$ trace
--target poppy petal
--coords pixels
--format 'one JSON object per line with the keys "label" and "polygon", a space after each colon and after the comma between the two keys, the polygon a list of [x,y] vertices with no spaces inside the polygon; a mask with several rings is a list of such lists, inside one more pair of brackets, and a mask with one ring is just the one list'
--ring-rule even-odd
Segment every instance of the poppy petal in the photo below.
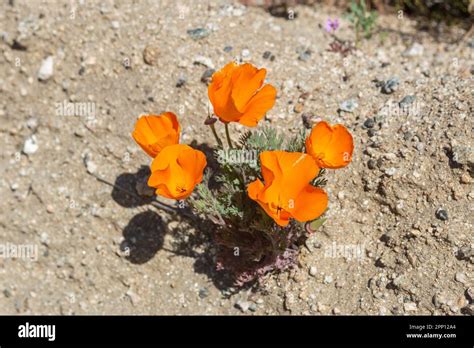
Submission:
{"label": "poppy petal", "polygon": [[[305,187],[318,173],[319,169],[311,157],[303,153],[279,151],[266,151],[261,153],[261,160],[262,174],[265,180],[265,190],[262,194],[262,199],[269,201],[278,202],[278,205],[283,208],[293,205],[298,195]],[[268,183],[267,179],[272,179]]]}
{"label": "poppy petal", "polygon": [[266,69],[259,69],[248,63],[241,65],[231,62],[219,71],[213,74],[212,80],[208,87],[208,93],[210,101],[213,107],[214,114],[217,115],[222,122],[239,122],[244,125],[255,127],[257,123],[274,104],[276,96],[276,90],[272,87],[262,87],[266,74]]}
{"label": "poppy petal", "polygon": [[167,146],[176,144],[179,142],[180,128],[176,115],[170,112],[166,112],[160,115],[148,115],[140,117],[137,121],[132,136],[134,139],[146,153],[152,157],[156,157],[159,152],[163,150]]}
{"label": "poppy petal", "polygon": [[276,98],[276,89],[271,85],[268,84],[262,87],[251,99],[245,108],[244,112],[239,121],[242,124],[246,126],[253,127],[257,125],[257,124],[274,105]]}
{"label": "poppy petal", "polygon": [[291,215],[297,220],[301,222],[314,220],[315,219],[322,215],[327,208],[328,202],[328,197],[326,192],[322,189],[311,185],[307,185],[304,190],[302,190],[296,199],[294,203],[294,208],[290,210]]}
{"label": "poppy petal", "polygon": [[190,196],[196,184],[202,181],[203,173],[206,163],[205,155],[200,151],[196,150],[189,146],[184,144],[177,144],[165,147],[155,158],[152,163],[151,168],[152,173],[148,181],[148,185],[156,188],[156,193],[165,197],[175,199],[183,199]]}
{"label": "poppy petal", "polygon": [[233,76],[233,80],[232,99],[237,110],[244,112],[248,102],[254,96],[257,91],[262,85],[266,75],[266,69],[258,69],[250,64],[247,63],[240,66],[237,72],[234,72]]}
{"label": "poppy petal", "polygon": [[232,88],[232,75],[239,67],[233,62],[226,65],[222,70],[215,73],[212,78],[212,81],[208,88],[208,94],[215,114],[225,122],[237,121],[241,113],[236,109],[231,98]]}
{"label": "poppy petal", "polygon": [[320,167],[333,169],[342,168],[351,162],[353,150],[353,141],[352,136],[344,126],[339,124],[332,127],[324,121],[319,123],[315,126],[306,140],[306,147],[307,151],[316,161]]}

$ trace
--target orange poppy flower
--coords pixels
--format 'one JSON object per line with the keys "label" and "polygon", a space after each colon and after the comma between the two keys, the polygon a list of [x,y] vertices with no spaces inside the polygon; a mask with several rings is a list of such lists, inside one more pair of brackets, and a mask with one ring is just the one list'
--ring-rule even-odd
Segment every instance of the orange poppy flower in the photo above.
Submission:
{"label": "orange poppy flower", "polygon": [[186,198],[190,196],[195,186],[202,181],[203,173],[207,163],[204,153],[189,146],[184,144],[178,144],[165,147],[155,158],[152,163],[151,168],[152,173],[148,181],[148,186],[156,188],[156,194],[169,198],[178,200]]}
{"label": "orange poppy flower", "polygon": [[353,148],[354,148],[352,136],[344,126],[339,124],[332,126],[323,121],[315,126],[306,140],[306,152],[314,158],[318,166],[322,168],[328,168],[335,169],[343,167],[350,163],[352,159]]}
{"label": "orange poppy flower", "polygon": [[177,144],[179,143],[180,127],[179,123],[175,114],[170,112],[166,112],[160,115],[148,115],[140,117],[137,121],[132,135],[134,139],[149,156],[154,157],[167,146]]}
{"label": "orange poppy flower", "polygon": [[328,199],[327,194],[320,188],[312,186],[309,182],[319,174],[319,169],[313,159],[306,154],[296,152],[274,151],[265,151],[260,154],[262,173],[265,184],[258,179],[248,185],[248,194],[251,199],[255,200],[276,223],[281,226],[285,226],[289,223],[289,219],[293,218],[301,222],[313,220],[320,216],[327,209]]}
{"label": "orange poppy flower", "polygon": [[212,77],[212,82],[209,84],[208,91],[209,98],[213,106],[214,112],[223,122],[238,122],[245,126],[254,127],[274,105],[276,96],[276,89],[271,85],[267,84],[262,87],[266,74],[266,69],[259,69],[248,63],[241,65],[231,62],[222,69],[214,73]]}

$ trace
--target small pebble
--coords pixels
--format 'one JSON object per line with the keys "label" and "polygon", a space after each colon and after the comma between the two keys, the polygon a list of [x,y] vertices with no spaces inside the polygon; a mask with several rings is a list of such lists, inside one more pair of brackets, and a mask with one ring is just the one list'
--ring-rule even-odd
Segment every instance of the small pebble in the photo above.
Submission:
{"label": "small pebble", "polygon": [[448,214],[446,210],[442,208],[438,208],[438,209],[435,214],[435,215],[439,220],[444,221],[448,220]]}
{"label": "small pebble", "polygon": [[247,49],[243,49],[241,53],[241,55],[242,59],[246,60],[247,59],[250,57],[250,51]]}
{"label": "small pebble", "polygon": [[465,173],[463,173],[460,178],[460,183],[464,184],[468,184],[471,183],[471,178],[469,174]]}
{"label": "small pebble", "polygon": [[307,49],[299,53],[298,58],[300,61],[304,61],[304,62],[308,61],[311,57],[311,50]]}
{"label": "small pebble", "polygon": [[52,56],[48,56],[47,58],[42,61],[41,66],[38,72],[38,79],[42,81],[45,81],[52,77],[54,69],[53,67],[54,65],[53,57]]}
{"label": "small pebble", "polygon": [[117,21],[112,21],[111,23],[111,27],[115,30],[119,29],[120,27],[120,23]]}
{"label": "small pebble", "polygon": [[177,81],[176,83],[176,87],[179,88],[180,88],[186,84],[187,80],[185,76],[180,76]]}
{"label": "small pebble", "polygon": [[235,303],[235,307],[243,312],[247,312],[245,311],[249,310],[251,303],[247,301],[239,300]]}
{"label": "small pebble", "polygon": [[464,314],[465,314],[469,315],[474,316],[474,304],[469,304],[471,305],[466,305],[468,306],[463,307],[461,312]]}
{"label": "small pebble", "polygon": [[300,113],[303,111],[304,105],[302,103],[298,103],[296,104],[295,104],[294,108],[294,112],[299,113]]}
{"label": "small pebble", "polygon": [[212,78],[212,76],[215,72],[215,70],[213,69],[206,69],[201,77],[201,82],[206,83],[204,84],[209,84],[211,82]]}
{"label": "small pebble", "polygon": [[224,52],[228,53],[232,51],[233,49],[233,47],[231,46],[225,46],[223,50],[224,50]]}
{"label": "small pebble", "polygon": [[461,272],[457,272],[455,275],[455,280],[463,284],[466,284],[467,282],[467,278],[465,274]]}
{"label": "small pebble", "polygon": [[377,163],[374,159],[370,159],[367,163],[368,168],[372,170],[376,168]]}
{"label": "small pebble", "polygon": [[200,55],[198,55],[194,57],[193,62],[195,64],[202,65],[206,67],[214,69],[215,67],[211,59],[207,57]]}
{"label": "small pebble", "polygon": [[29,155],[36,153],[39,148],[39,145],[37,139],[35,135],[32,135],[26,139],[24,143],[23,148],[22,150],[24,154]]}
{"label": "small pebble", "polygon": [[203,299],[209,296],[209,290],[206,288],[203,288],[199,289],[199,296],[202,300]]}
{"label": "small pebble", "polygon": [[470,303],[474,302],[474,289],[473,287],[469,287],[471,288],[466,289],[466,297]]}
{"label": "small pebble", "polygon": [[325,284],[329,284],[332,283],[333,279],[334,278],[330,275],[326,275],[324,278],[324,282]]}
{"label": "small pebble", "polygon": [[309,270],[309,274],[314,277],[315,276],[317,275],[317,268],[315,266],[311,266]]}
{"label": "small pebble", "polygon": [[397,159],[397,155],[394,153],[386,153],[382,156],[386,159],[393,162],[394,161]]}
{"label": "small pebble", "polygon": [[187,34],[194,40],[199,40],[209,36],[210,32],[208,29],[204,28],[195,28],[197,29],[193,29],[187,30]]}
{"label": "small pebble", "polygon": [[36,118],[32,117],[28,119],[26,123],[27,127],[32,130],[36,130],[38,127],[38,119]]}
{"label": "small pebble", "polygon": [[415,101],[416,97],[412,95],[407,95],[409,96],[405,96],[399,103],[399,107],[402,109],[404,109],[406,108]]}
{"label": "small pebble", "polygon": [[313,114],[309,112],[306,112],[301,115],[303,124],[306,129],[311,129],[313,125],[314,121],[314,114]]}
{"label": "small pebble", "polygon": [[364,127],[369,128],[373,128],[375,124],[375,122],[373,118],[368,118],[364,123]]}
{"label": "small pebble", "polygon": [[419,141],[416,145],[416,149],[420,152],[422,152],[423,151],[425,147],[424,143],[420,142]]}
{"label": "small pebble", "polygon": [[393,77],[384,83],[382,87],[382,92],[386,94],[390,94],[397,90],[399,85],[399,78],[397,77]]}
{"label": "small pebble", "polygon": [[474,252],[472,248],[469,245],[465,245],[458,249],[456,253],[456,257],[461,260],[468,260],[472,257],[474,256]]}
{"label": "small pebble", "polygon": [[79,138],[83,138],[85,135],[85,131],[82,127],[80,128],[79,128],[74,131],[74,135]]}
{"label": "small pebble", "polygon": [[385,174],[389,176],[393,176],[396,172],[396,168],[392,167],[389,167],[391,168],[387,168],[385,171]]}
{"label": "small pebble", "polygon": [[440,307],[448,302],[448,301],[445,293],[441,292],[434,294],[432,301],[436,308],[442,308]]}
{"label": "small pebble", "polygon": [[404,310],[407,312],[412,312],[417,310],[417,304],[413,302],[406,302],[408,303],[404,303]]}
{"label": "small pebble", "polygon": [[84,163],[86,167],[87,172],[90,174],[94,174],[97,170],[97,166],[92,160],[89,154],[84,157]]}
{"label": "small pebble", "polygon": [[354,99],[348,99],[350,100],[343,101],[340,105],[339,109],[342,111],[348,112],[351,113],[358,107],[358,104],[356,100]]}
{"label": "small pebble", "polygon": [[49,243],[49,237],[47,233],[43,232],[42,234],[41,232],[40,238],[40,242],[45,245],[48,245]]}
{"label": "small pebble", "polygon": [[146,46],[143,52],[143,58],[146,64],[151,65],[155,65],[157,62],[159,54],[159,51],[157,47],[152,45],[147,45],[149,46]]}
{"label": "small pebble", "polygon": [[133,306],[136,306],[140,300],[140,297],[134,292],[130,289],[126,292],[126,294],[129,298]]}

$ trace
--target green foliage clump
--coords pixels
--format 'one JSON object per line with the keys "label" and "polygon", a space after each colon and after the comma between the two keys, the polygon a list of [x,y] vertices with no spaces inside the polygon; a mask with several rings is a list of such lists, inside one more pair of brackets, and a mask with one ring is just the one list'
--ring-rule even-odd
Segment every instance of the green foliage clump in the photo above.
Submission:
{"label": "green foliage clump", "polygon": [[[272,218],[254,201],[248,197],[247,190],[248,184],[258,178],[262,180],[259,156],[262,151],[276,150],[304,152],[306,134],[304,128],[286,141],[285,137],[274,129],[267,126],[257,131],[244,133],[240,138],[237,144],[232,150],[239,151],[254,151],[256,163],[247,163],[231,164],[224,161],[218,161],[220,166],[211,173],[207,172],[202,181],[197,187],[195,193],[189,200],[190,205],[196,213],[203,215],[216,225],[214,236],[215,241],[219,248],[217,260],[218,267],[233,271],[236,285],[243,285],[260,278],[269,271],[282,270],[297,265],[297,244],[306,237],[308,232],[305,228],[305,224],[292,220],[287,227],[281,227],[275,224]],[[311,184],[321,186],[325,184],[323,169]],[[311,222],[311,232],[324,221],[320,218]],[[220,148],[215,152],[215,156],[219,157]]]}
{"label": "green foliage clump", "polygon": [[[284,135],[280,134],[273,128],[266,126],[260,130],[252,132],[248,131],[240,136],[236,150],[255,151],[256,165],[246,162],[235,165],[227,163],[221,163],[217,174],[212,177],[208,172],[204,177],[203,181],[197,188],[197,197],[192,197],[191,201],[194,208],[200,213],[211,216],[212,220],[224,225],[230,221],[236,225],[241,221],[250,221],[255,217],[256,203],[247,196],[247,185],[257,178],[262,180],[259,156],[261,152],[279,150],[294,152],[304,152],[305,146],[306,129],[303,129],[286,141]],[[318,176],[312,184],[316,186],[322,186],[325,182],[323,176],[325,170],[321,170]],[[213,180],[216,187],[213,192],[209,186]],[[263,214],[267,218],[272,221],[267,215]],[[260,222],[263,217],[259,217]]]}
{"label": "green foliage clump", "polygon": [[372,34],[375,27],[377,17],[377,13],[374,11],[370,11],[367,7],[365,0],[361,0],[357,2],[353,0],[350,7],[350,12],[347,17],[348,20],[354,24],[356,35],[356,47],[360,40],[361,34],[365,38],[370,38]]}

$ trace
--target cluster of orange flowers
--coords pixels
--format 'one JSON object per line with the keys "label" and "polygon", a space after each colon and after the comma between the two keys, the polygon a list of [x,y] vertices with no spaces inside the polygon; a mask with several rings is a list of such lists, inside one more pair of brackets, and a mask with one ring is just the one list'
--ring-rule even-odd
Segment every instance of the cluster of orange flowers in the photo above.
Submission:
{"label": "cluster of orange flowers", "polygon": [[[309,183],[318,176],[321,168],[337,169],[345,166],[351,161],[353,149],[352,136],[343,125],[332,126],[325,122],[319,122],[312,130],[305,143],[307,153],[279,151],[264,151],[260,154],[261,170],[264,183],[258,178],[247,186],[248,196],[259,204],[265,211],[279,226],[287,226],[291,217],[302,222],[317,219],[327,209],[328,197],[324,190]],[[158,115],[142,116],[137,122],[132,136],[148,155],[154,158],[151,167],[151,175],[148,181],[149,186],[156,188],[156,194],[173,199],[184,199],[190,196],[195,186],[202,181],[206,160],[204,153],[184,144],[179,144],[180,126],[175,114],[168,112]],[[216,116],[224,123],[238,122],[245,126],[254,127],[274,105],[276,97],[276,89],[268,84],[263,85],[266,74],[266,69],[258,69],[250,64],[239,65],[232,62],[213,75],[207,91]]]}

